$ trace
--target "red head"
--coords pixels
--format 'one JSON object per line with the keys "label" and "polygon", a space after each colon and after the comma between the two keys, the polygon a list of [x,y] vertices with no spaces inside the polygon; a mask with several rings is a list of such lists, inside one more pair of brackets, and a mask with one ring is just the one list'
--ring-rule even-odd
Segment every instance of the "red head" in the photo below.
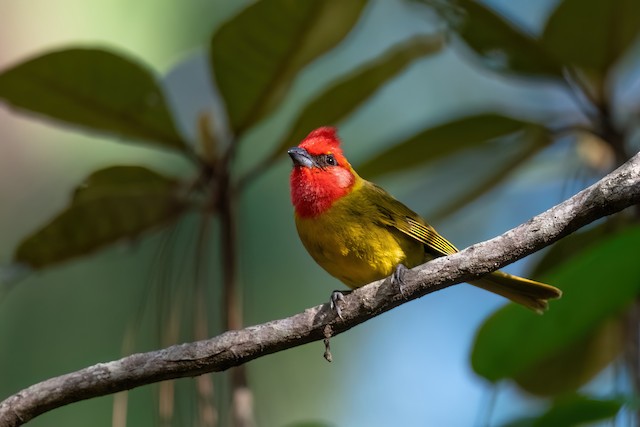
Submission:
{"label": "red head", "polygon": [[349,193],[356,179],[355,175],[340,147],[340,142],[333,127],[321,127],[311,132],[297,147],[291,148],[288,152],[293,162],[293,169],[290,176],[290,185],[292,202],[298,215],[302,217],[313,217],[321,214],[331,207],[336,200]]}

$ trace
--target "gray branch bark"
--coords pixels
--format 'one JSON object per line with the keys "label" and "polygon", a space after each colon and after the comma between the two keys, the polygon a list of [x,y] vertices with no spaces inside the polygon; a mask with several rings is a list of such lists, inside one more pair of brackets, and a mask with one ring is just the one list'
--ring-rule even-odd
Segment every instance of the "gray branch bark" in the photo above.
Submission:
{"label": "gray branch bark", "polygon": [[239,330],[229,331],[211,339],[179,345],[156,351],[131,355],[115,361],[98,364],[35,384],[0,402],[0,427],[19,426],[41,414],[69,403],[126,390],[160,381],[222,371],[265,355],[336,335],[406,302],[461,282],[472,280],[535,252],[595,220],[619,211],[640,202],[640,153],[595,184],[556,206],[498,237],[472,246],[454,255],[433,260],[408,272],[405,279],[404,297],[385,281],[378,281],[357,290],[344,298],[341,320],[325,304],[310,308],[296,315]]}

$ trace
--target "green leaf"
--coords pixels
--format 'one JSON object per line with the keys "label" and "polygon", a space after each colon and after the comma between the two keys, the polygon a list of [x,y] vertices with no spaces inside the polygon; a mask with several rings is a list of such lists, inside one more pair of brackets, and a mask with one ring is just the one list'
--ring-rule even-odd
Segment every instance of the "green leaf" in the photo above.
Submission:
{"label": "green leaf", "polygon": [[218,88],[225,102],[231,126],[236,134],[240,134],[273,110],[284,97],[296,74],[307,64],[339,43],[354,26],[367,2],[363,0],[306,0],[270,0],[255,2],[234,18],[223,25],[212,37],[210,55],[211,65]]}
{"label": "green leaf", "polygon": [[124,238],[134,238],[143,232],[174,220],[183,212],[186,206],[178,195],[178,182],[143,167],[133,166],[115,166],[94,172],[76,189],[69,206],[56,216],[47,224],[22,241],[15,252],[14,261],[19,264],[25,264],[33,268],[41,268],[89,253]]}
{"label": "green leaf", "polygon": [[562,79],[562,71],[560,65],[543,49],[538,41],[508,20],[476,0],[456,0],[451,3],[446,3],[441,0],[424,0],[427,4],[431,5],[438,14],[445,19],[466,44],[479,56],[483,65],[495,71],[510,74],[533,77],[540,77],[558,79]]}
{"label": "green leaf", "polygon": [[466,149],[485,145],[497,139],[534,128],[541,129],[539,125],[494,113],[480,113],[428,128],[380,153],[356,167],[360,174],[368,179],[376,176],[408,169],[420,165],[424,165]]}
{"label": "green leaf", "polygon": [[72,125],[79,126],[91,131],[104,132],[124,139],[141,140],[165,148],[184,150],[186,145],[177,132],[163,94],[153,74],[141,64],[112,52],[96,49],[73,48],[48,53],[17,65],[0,74],[0,98],[12,106]]}
{"label": "green leaf", "polygon": [[564,427],[581,425],[609,419],[613,417],[618,413],[625,403],[622,399],[597,399],[585,396],[578,395],[574,395],[570,397],[555,401],[553,405],[545,412],[539,416],[534,418],[524,418],[507,423],[502,427]]}
{"label": "green leaf", "polygon": [[[545,369],[543,362],[560,356],[572,346],[582,343],[597,332],[608,321],[623,313],[640,292],[640,265],[637,261],[637,247],[640,240],[640,227],[634,227],[613,235],[590,247],[559,266],[550,274],[545,277],[544,281],[559,287],[565,292],[560,300],[552,302],[550,310],[541,317],[532,314],[512,304],[507,305],[488,318],[477,333],[471,357],[473,369],[480,375],[493,382],[507,378],[516,379],[524,375],[532,375],[535,370],[540,379],[561,373],[561,369]],[[561,381],[556,378],[548,381]]]}
{"label": "green leaf", "polygon": [[598,74],[604,76],[609,67],[613,65],[628,49],[637,38],[640,31],[640,3],[636,0],[562,0],[548,20],[542,38],[542,42],[546,49],[564,63],[573,65]]}

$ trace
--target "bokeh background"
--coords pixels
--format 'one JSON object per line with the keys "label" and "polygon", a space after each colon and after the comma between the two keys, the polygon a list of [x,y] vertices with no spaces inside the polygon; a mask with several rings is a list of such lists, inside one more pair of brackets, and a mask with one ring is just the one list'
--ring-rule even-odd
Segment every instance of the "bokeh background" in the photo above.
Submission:
{"label": "bokeh background", "polygon": [[[469,359],[477,327],[506,300],[464,284],[407,303],[332,340],[333,364],[322,359],[323,343],[314,343],[255,360],[247,366],[259,426],[283,426],[315,420],[334,426],[443,425],[452,426],[499,425],[545,406],[507,382],[496,389],[473,372]],[[195,218],[187,218],[170,239],[160,231],[27,276],[14,284],[0,302],[0,399],[46,378],[121,357],[126,352],[151,350],[163,346],[156,286],[169,282],[186,289],[193,278]],[[233,0],[175,2],[167,0],[122,1],[34,0],[27,2],[0,2],[0,70],[45,52],[67,46],[102,46],[135,58],[150,66],[164,83],[171,108],[179,119],[179,128],[187,139],[195,140],[198,114],[215,110],[205,55],[211,33],[250,2]],[[9,265],[20,241],[65,207],[74,188],[93,170],[117,164],[142,165],[183,179],[195,174],[189,162],[177,155],[74,129],[16,112],[4,104],[0,108],[0,263]],[[475,111],[507,111],[525,117],[556,110],[580,115],[571,94],[547,82],[507,78],[490,72],[470,58],[463,45],[417,60],[339,126],[345,152],[356,167],[401,135]],[[241,200],[239,214],[240,277],[243,291],[245,324],[250,325],[288,316],[323,302],[339,284],[312,261],[297,239],[288,192],[289,160],[285,155],[248,187]],[[535,155],[491,191],[433,225],[460,248],[493,237],[556,204],[596,179],[599,172],[574,139],[568,138]],[[410,36],[442,30],[443,22],[413,2],[371,0],[353,32],[338,47],[305,68],[295,81],[279,110],[248,132],[238,155],[237,171],[247,170],[270,149],[260,141],[278,141],[300,109],[333,80]],[[471,149],[441,163],[378,177],[375,181],[426,218],[463,192],[479,173],[503,162],[507,154]],[[108,396],[59,408],[32,421],[33,426],[111,426],[113,397]],[[556,0],[493,0],[484,2],[538,35]],[[128,426],[158,425],[157,387],[143,387],[129,393]],[[189,425],[194,409],[192,379],[180,380],[175,425]],[[589,387],[604,395],[628,386],[613,370],[605,370]],[[525,274],[541,253],[506,268],[509,273]],[[215,284],[220,249],[214,242],[207,267]],[[212,331],[220,322],[216,308],[219,290],[210,289]],[[221,405],[228,401],[223,379],[217,379],[216,400]],[[131,336],[131,323],[139,326]],[[637,83],[629,92],[637,94]]]}

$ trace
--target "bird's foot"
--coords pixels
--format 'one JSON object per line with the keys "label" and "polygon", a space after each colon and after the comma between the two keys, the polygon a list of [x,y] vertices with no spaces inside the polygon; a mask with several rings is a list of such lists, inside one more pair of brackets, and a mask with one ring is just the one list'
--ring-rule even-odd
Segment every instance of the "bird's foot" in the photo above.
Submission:
{"label": "bird's foot", "polygon": [[344,301],[344,296],[350,294],[353,290],[344,290],[342,291],[336,290],[331,293],[330,300],[330,308],[337,314],[340,319],[343,319],[341,310],[340,306],[340,302]]}
{"label": "bird's foot", "polygon": [[405,286],[405,282],[404,278],[408,270],[409,269],[402,264],[398,264],[395,270],[391,276],[391,284],[397,287],[402,296],[405,297],[404,290]]}

